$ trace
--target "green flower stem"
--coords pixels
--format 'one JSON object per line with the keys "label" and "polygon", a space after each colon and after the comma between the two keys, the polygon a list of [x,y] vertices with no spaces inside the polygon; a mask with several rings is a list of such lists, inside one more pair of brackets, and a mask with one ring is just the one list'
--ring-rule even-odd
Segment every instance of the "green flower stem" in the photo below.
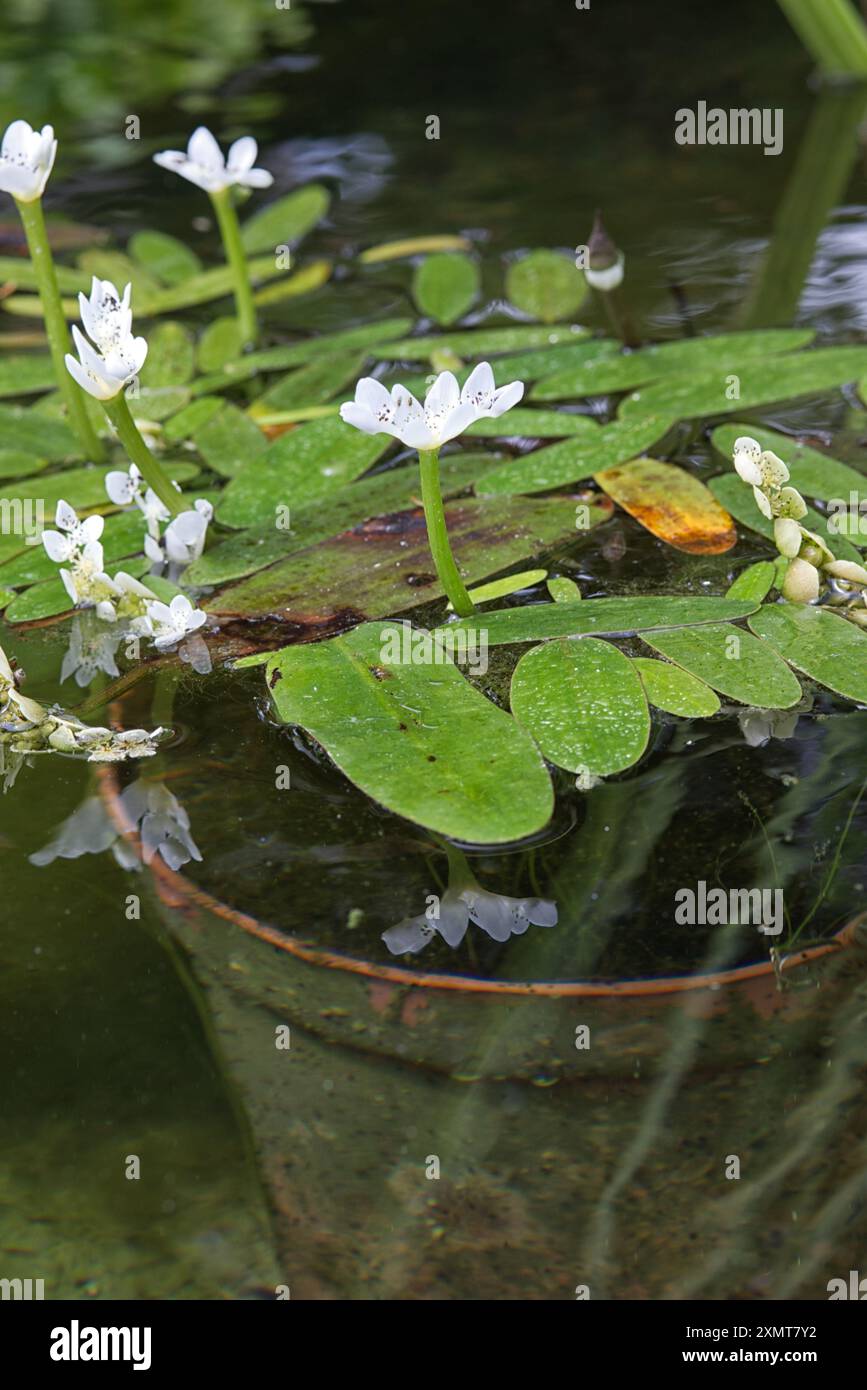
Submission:
{"label": "green flower stem", "polygon": [[231,188],[210,194],[218,222],[225,252],[234,280],[234,292],[237,312],[243,347],[255,344],[257,333],[256,314],[246,255],[243,247],[237,214],[231,198]]}
{"label": "green flower stem", "polygon": [[449,542],[439,478],[439,450],[419,451],[423,503],[430,547],[439,579],[457,615],[463,618],[473,616],[475,609],[456,566]]}
{"label": "green flower stem", "polygon": [[58,287],[56,275],[46,230],[41,200],[37,198],[28,202],[16,200],[26,237],[41,301],[46,332],[59,388],[66,401],[70,421],[90,461],[102,461],[105,456],[105,450],[94,429],[87,412],[85,395],[67,371],[64,358],[72,347]]}
{"label": "green flower stem", "polygon": [[132,417],[125,397],[122,392],[113,398],[102,402],[106,413],[116,428],[119,437],[130,459],[137,467],[149,486],[173,516],[185,509],[183,499],[145,443]]}

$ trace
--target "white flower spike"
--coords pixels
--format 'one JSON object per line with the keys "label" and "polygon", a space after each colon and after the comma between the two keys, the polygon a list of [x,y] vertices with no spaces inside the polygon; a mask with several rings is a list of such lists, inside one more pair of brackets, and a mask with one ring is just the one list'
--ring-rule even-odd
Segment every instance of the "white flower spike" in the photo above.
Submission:
{"label": "white flower spike", "polygon": [[9,125],[4,134],[0,151],[0,188],[20,202],[31,202],[41,198],[56,157],[57,143],[51,125],[44,126],[41,131],[35,131],[25,120],[16,120]]}
{"label": "white flower spike", "polygon": [[59,564],[66,563],[75,557],[78,552],[83,552],[90,543],[99,541],[104,528],[104,518],[100,516],[91,516],[81,521],[73,508],[63,500],[59,500],[56,508],[55,519],[58,530],[44,530],[41,537],[43,545],[50,559]]}
{"label": "white flower spike", "polygon": [[191,135],[186,152],[167,150],[153,156],[157,164],[178,174],[210,194],[237,185],[261,189],[269,187],[273,182],[273,176],[264,169],[253,167],[258,153],[257,143],[253,137],[245,136],[233,142],[225,159],[214,136],[207,128],[200,126]]}
{"label": "white flower spike", "polygon": [[524,390],[523,382],[515,381],[496,389],[492,368],[485,362],[474,367],[462,390],[452,372],[443,372],[436,378],[427,395],[423,406],[404,387],[397,385],[389,392],[377,379],[365,378],[358,382],[354,401],[341,405],[340,415],[345,422],[369,434],[387,433],[419,451],[432,451],[464,432],[475,421],[484,417],[498,417],[520,401]]}
{"label": "white flower spike", "polygon": [[107,356],[98,353],[83,336],[77,326],[73,324],[72,335],[79,359],[70,354],[66,354],[65,361],[68,372],[82,388],[97,400],[105,401],[114,399],[140,372],[148,352],[146,340],[142,337],[134,338],[129,334],[116,345]]}
{"label": "white flower spike", "polygon": [[100,280],[94,275],[90,297],[86,297],[83,292],[79,293],[79,304],[82,323],[89,337],[103,355],[108,355],[115,351],[131,336],[132,324],[132,311],[130,306],[131,284],[127,283],[122,298],[113,283],[107,280]]}

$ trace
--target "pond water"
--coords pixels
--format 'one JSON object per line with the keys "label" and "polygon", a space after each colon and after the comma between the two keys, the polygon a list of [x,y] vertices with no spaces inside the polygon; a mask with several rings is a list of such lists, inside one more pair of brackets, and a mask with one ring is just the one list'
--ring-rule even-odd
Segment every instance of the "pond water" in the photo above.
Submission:
{"label": "pond water", "polygon": [[[162,663],[123,698],[125,724],[171,724],[175,737],[137,776],[172,797],[181,879],[115,860],[110,847],[117,796],[137,773],[94,780],[86,764],[38,757],[0,801],[2,874],[0,1278],[44,1278],[47,1298],[261,1298],[283,1285],[305,1298],[568,1298],[585,1283],[594,1297],[823,1298],[827,1280],[864,1264],[863,1044],[867,1002],[862,946],[841,958],[816,952],[780,991],[772,973],[713,1001],[532,994],[534,983],[649,981],[767,962],[770,948],[817,949],[864,907],[867,711],[814,686],[795,711],[763,716],[729,703],[713,721],[657,716],[641,765],[586,795],[560,772],[552,824],[528,844],[445,853],[443,841],[371,803],[307,737],[276,722],[260,670],[229,672],[220,662],[209,677]],[[435,232],[472,232],[490,256],[586,241],[597,205],[628,257],[630,306],[651,339],[754,326],[811,326],[826,343],[864,341],[867,203],[863,149],[831,188],[810,139],[854,131],[867,103],[858,92],[809,89],[809,62],[776,10],[737,0],[718,18],[685,1],[668,5],[663,36],[656,8],[623,0],[584,13],[527,0],[496,21],[449,0],[433,14],[387,1],[364,13],[340,3],[269,13],[251,2],[110,7],[92,0],[59,18],[12,6],[7,113],[58,126],[64,157],[46,208],[121,240],[155,222],[216,259],[220,249],[196,188],[180,182],[171,203],[150,156],[203,120],[221,132],[253,131],[280,194],[315,177],[338,195],[304,250],[345,261],[363,245]],[[579,580],[584,595],[719,591],[768,547],[744,531],[736,556],[683,556],[620,513],[613,523],[556,551],[556,573]],[[500,941],[472,925],[456,949],[437,936],[409,961],[390,950],[382,932],[421,913],[467,865],[488,893],[556,902],[559,919]],[[388,264],[362,282],[339,271],[332,285],[269,312],[268,331],[327,331],[406,312],[405,270]],[[785,151],[676,146],[673,110],[701,99],[727,106],[755,93],[785,112]],[[674,921],[672,902],[683,884],[728,888],[755,881],[784,888],[787,917],[778,936]],[[865,471],[867,418],[852,392],[754,413],[761,424],[834,446],[834,455]],[[38,698],[74,707],[84,693],[58,679],[70,625],[0,626],[0,642],[17,656]],[[799,163],[812,159],[820,213],[812,248],[790,244],[785,200]],[[719,470],[704,430],[681,424],[669,457],[707,478]],[[506,706],[508,654],[495,651],[478,687]],[[5,249],[19,248],[11,206],[0,227]],[[761,268],[769,244],[778,258],[772,294]],[[40,853],[75,816],[61,852]],[[740,1183],[725,1180],[732,1154],[744,1165]],[[424,138],[430,115],[440,117],[440,140]],[[130,115],[140,118],[140,140],[123,136]],[[244,913],[272,932],[246,931]]]}

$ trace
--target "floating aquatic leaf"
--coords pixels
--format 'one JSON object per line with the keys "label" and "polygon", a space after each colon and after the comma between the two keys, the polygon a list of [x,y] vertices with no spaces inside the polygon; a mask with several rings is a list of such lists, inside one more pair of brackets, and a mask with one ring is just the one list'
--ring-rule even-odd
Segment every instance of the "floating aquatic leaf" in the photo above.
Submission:
{"label": "floating aquatic leaf", "polygon": [[0,448],[0,478],[13,478],[32,475],[48,466],[48,459],[17,449]]}
{"label": "floating aquatic leaf", "polygon": [[547,588],[552,599],[556,602],[566,602],[577,601],[582,598],[581,592],[577,584],[572,580],[566,577],[554,577],[547,580]]}
{"label": "floating aquatic leaf", "polygon": [[56,379],[50,354],[11,354],[0,359],[0,397],[15,397],[42,392],[55,386]]}
{"label": "floating aquatic leaf", "polygon": [[[401,612],[442,595],[430,553],[424,514],[420,508],[372,518],[369,522],[301,551],[207,600],[208,611],[228,617],[269,617],[298,635],[324,635],[368,618]],[[473,584],[543,553],[574,534],[574,503],[569,499],[558,498],[546,500],[460,499],[445,506],[450,541],[465,582]],[[606,511],[592,511],[590,522],[606,519]],[[740,613],[747,605],[734,605]]]}
{"label": "floating aquatic leaf", "polygon": [[426,257],[413,276],[413,297],[421,313],[433,318],[440,324],[448,325],[466,313],[478,295],[480,284],[478,266],[466,256],[453,253],[438,253]]}
{"label": "floating aquatic leaf", "polygon": [[510,264],[507,270],[505,284],[507,299],[524,313],[545,323],[551,323],[571,317],[582,303],[587,293],[587,285],[583,274],[575,265],[573,259],[553,250],[539,248]]}
{"label": "floating aquatic leaf", "polygon": [[580,325],[534,326],[514,326],[478,328],[457,331],[444,335],[403,338],[380,345],[377,350],[380,357],[386,360],[422,360],[430,358],[435,352],[449,351],[467,359],[477,359],[501,353],[517,352],[574,342],[587,335],[588,330]]}
{"label": "floating aquatic leaf", "polygon": [[720,554],[732,548],[738,538],[731,518],[703,483],[680,467],[649,458],[643,458],[594,473],[595,480],[620,506],[656,536],[679,550],[696,554]]}
{"label": "floating aquatic leaf", "polygon": [[[303,549],[344,531],[373,517],[380,517],[420,504],[420,482],[417,467],[412,463],[361,480],[326,496],[292,508],[290,529],[277,529],[273,517],[267,524],[243,531],[208,549],[184,574],[189,582],[198,585],[212,585],[243,577]],[[478,472],[488,466],[491,455],[467,454],[443,458],[440,465],[440,479],[443,496],[447,498],[469,486]]]}
{"label": "floating aquatic leaf", "polygon": [[395,441],[388,435],[369,436],[352,428],[335,416],[304,424],[279,438],[257,457],[241,467],[224,492],[218,511],[219,520],[228,526],[241,527],[260,524],[275,518],[277,506],[294,506],[328,494],[358,476],[380,458]]}
{"label": "floating aquatic leaf", "polygon": [[196,354],[196,364],[200,372],[205,373],[221,372],[242,353],[242,335],[238,321],[235,317],[223,316],[213,320],[202,332],[197,345]]}
{"label": "floating aquatic leaf", "polygon": [[[0,283],[34,291],[38,289],[38,279],[29,257],[0,257]],[[76,295],[79,291],[89,292],[92,278],[87,273],[69,268],[59,264],[54,265],[60,292],[64,295]]]}
{"label": "floating aquatic leaf", "polygon": [[163,426],[163,437],[170,442],[178,442],[191,438],[198,429],[223,409],[225,402],[219,396],[204,396],[190,402],[165,422]]}
{"label": "floating aquatic leaf", "polygon": [[212,373],[199,379],[194,385],[194,394],[204,394],[231,386],[256,376],[301,365],[316,358],[342,352],[351,348],[375,348],[380,341],[408,328],[412,322],[405,318],[385,320],[377,325],[367,325],[251,353],[226,363],[221,371]]}
{"label": "floating aquatic leaf", "polygon": [[752,631],[768,643],[795,668],[832,690],[861,704],[867,704],[867,635],[843,617],[827,609],[781,602],[764,606],[749,620]]}
{"label": "floating aquatic leaf", "polygon": [[278,246],[295,244],[322,219],[328,211],[330,196],[327,189],[320,185],[313,184],[297,190],[269,204],[246,221],[242,229],[242,243],[248,255],[269,251],[275,253]]}
{"label": "floating aquatic leaf", "polygon": [[333,271],[333,262],[319,258],[301,266],[294,273],[284,275],[282,279],[274,281],[254,293],[254,302],[259,306],[265,306],[312,292],[319,288],[329,280]]}
{"label": "floating aquatic leaf", "polygon": [[162,232],[151,230],[141,230],[133,235],[128,244],[128,254],[151,276],[165,285],[174,286],[202,272],[202,264],[196,253],[181,240]]}
{"label": "floating aquatic leaf", "polygon": [[268,441],[256,424],[245,414],[232,404],[226,402],[221,409],[196,428],[192,436],[197,449],[212,469],[227,478],[233,478],[252,461],[264,454],[268,448]]}
{"label": "floating aquatic leaf", "polygon": [[401,239],[378,244],[363,251],[358,258],[361,264],[374,264],[433,252],[456,251],[472,251],[472,242],[461,236],[445,234]]}
{"label": "floating aquatic leaf", "polygon": [[570,439],[518,457],[498,466],[478,480],[477,491],[495,494],[534,493],[568,485],[633,458],[655,444],[667,433],[673,422],[670,418],[650,417],[599,427],[596,433],[574,440]]}
{"label": "floating aquatic leaf", "polygon": [[269,660],[265,678],[278,715],[285,723],[301,726],[321,744],[344,774],[367,794],[393,812],[437,832],[465,842],[496,844],[519,839],[543,828],[553,811],[553,792],[549,775],[533,742],[508,715],[475,690],[427,633],[417,633],[417,649],[430,657],[428,664],[388,663],[384,657],[389,630],[401,633],[402,624],[367,623],[332,641],[284,648]]}
{"label": "floating aquatic leaf", "polygon": [[450,624],[448,628],[482,629],[489,645],[547,640],[567,636],[615,636],[657,629],[675,628],[740,619],[755,611],[756,604],[712,596],[696,598],[673,596],[648,596],[636,598],[601,598],[572,603],[548,603],[491,611]]}
{"label": "floating aquatic leaf", "polygon": [[257,401],[251,413],[255,415],[297,407],[321,404],[330,400],[361,374],[367,354],[365,350],[349,349],[329,356],[321,356],[292,371],[269,387]]}
{"label": "floating aquatic leaf", "polygon": [[701,376],[677,376],[668,381],[663,379],[626,397],[620,407],[620,419],[634,419],[641,415],[665,412],[670,417],[681,419],[727,414],[827,391],[857,379],[867,368],[867,348],[840,347],[818,349],[767,360],[747,359],[736,373],[723,369]]}
{"label": "floating aquatic leaf", "polygon": [[753,358],[765,359],[773,354],[788,352],[807,345],[816,335],[810,330],[793,329],[756,331],[696,338],[656,345],[621,355],[602,354],[572,368],[559,369],[539,382],[532,392],[533,398],[539,400],[558,400],[623,391],[672,375],[686,373],[692,378],[713,372],[737,371],[741,364]]}
{"label": "floating aquatic leaf", "polygon": [[761,603],[774,586],[777,575],[776,565],[769,561],[760,561],[751,565],[736,578],[727,591],[726,597]]}
{"label": "floating aquatic leaf", "polygon": [[508,437],[519,436],[534,438],[576,437],[591,443],[596,441],[600,428],[596,421],[590,416],[562,411],[527,409],[516,407],[500,417],[483,417],[475,422],[465,433],[469,436],[492,437]]}
{"label": "floating aquatic leaf", "polygon": [[81,447],[76,437],[65,423],[46,418],[32,411],[19,407],[0,406],[0,448],[31,452],[52,463],[80,456]]}
{"label": "floating aquatic leaf", "polygon": [[740,436],[748,435],[756,439],[764,450],[773,451],[785,460],[791,471],[793,483],[803,495],[826,501],[843,499],[848,503],[850,492],[854,492],[859,498],[867,500],[867,478],[849,466],[789,436],[750,424],[721,425],[713,431],[711,439],[714,448],[730,462],[735,441]]}
{"label": "floating aquatic leaf", "polygon": [[725,623],[642,637],[648,645],[719,692],[743,704],[764,708],[789,708],[800,700],[802,692],[797,679],[772,646],[749,633]]}
{"label": "floating aquatic leaf", "polygon": [[633,663],[641,678],[649,704],[683,718],[701,718],[713,716],[720,708],[719,698],[707,684],[680,667],[654,658],[634,658]]}
{"label": "floating aquatic leaf", "polygon": [[[154,315],[173,312],[232,295],[234,283],[231,270],[227,265],[220,265],[207,270],[176,285],[160,289],[146,301],[146,308],[135,298],[136,312]],[[247,264],[253,284],[268,282],[285,273],[276,264],[274,254],[250,259]],[[77,315],[77,305],[72,305],[73,316]]]}
{"label": "floating aquatic leaf", "polygon": [[605,777],[636,764],[646,749],[650,730],[650,715],[641,680],[630,660],[611,644],[589,636],[582,641],[556,640],[537,646],[521,657],[513,674],[510,693],[511,708],[518,722],[532,734],[547,760],[570,771]]}
{"label": "floating aquatic leaf", "polygon": [[533,569],[495,580],[469,590],[469,596],[476,605],[505,597],[536,585],[546,578],[547,573],[546,569]]}
{"label": "floating aquatic leaf", "polygon": [[[773,522],[762,514],[755,503],[752,489],[746,486],[733,471],[710,480],[708,486],[715,497],[739,523],[759,533],[773,543]],[[808,506],[803,522],[805,527],[823,536],[832,552],[838,558],[860,561],[860,553],[845,536],[840,535],[830,527],[828,518]]]}

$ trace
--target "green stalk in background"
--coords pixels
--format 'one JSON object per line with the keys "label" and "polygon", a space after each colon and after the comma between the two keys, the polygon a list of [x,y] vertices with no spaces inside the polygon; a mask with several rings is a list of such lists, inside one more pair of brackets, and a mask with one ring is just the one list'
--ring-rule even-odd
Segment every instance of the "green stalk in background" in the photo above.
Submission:
{"label": "green stalk in background", "polygon": [[93,427],[88,414],[85,395],[66,369],[64,358],[72,347],[63,309],[44,219],[41,198],[35,198],[29,201],[15,200],[22,221],[37,282],[51,355],[60,390],[66,402],[70,423],[81,443],[88,458],[92,461],[103,461],[105,450]]}
{"label": "green stalk in background", "polygon": [[453,556],[448,536],[439,476],[439,450],[419,451],[423,503],[430,547],[440,582],[456,614],[463,618],[472,616],[475,610],[459,572]]}
{"label": "green stalk in background", "polygon": [[111,399],[102,401],[105,411],[117,430],[118,435],[130,459],[137,467],[149,486],[173,516],[185,509],[184,500],[145,443],[132,417],[124,394],[121,392]]}
{"label": "green stalk in background", "polygon": [[846,75],[858,78],[867,78],[867,26],[849,0],[778,0],[779,4],[801,41],[826,75]]}
{"label": "green stalk in background", "polygon": [[209,195],[213,204],[229,266],[233,277],[235,301],[243,347],[255,345],[257,334],[257,321],[247,261],[241,237],[240,227],[230,188],[224,188]]}

